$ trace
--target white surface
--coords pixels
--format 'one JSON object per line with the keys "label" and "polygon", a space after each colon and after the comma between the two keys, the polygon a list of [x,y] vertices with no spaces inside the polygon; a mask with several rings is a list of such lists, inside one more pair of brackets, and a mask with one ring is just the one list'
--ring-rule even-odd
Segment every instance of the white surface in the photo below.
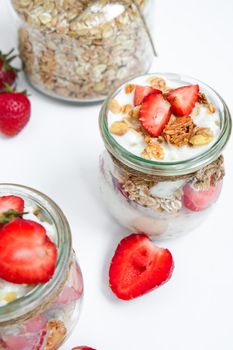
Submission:
{"label": "white surface", "polygon": [[[232,140],[225,153],[227,174],[222,195],[217,207],[207,222],[194,232],[184,238],[163,244],[170,249],[174,257],[176,267],[171,281],[159,289],[143,297],[130,302],[123,302],[116,299],[109,290],[107,274],[110,259],[118,242],[127,232],[113,221],[102,204],[98,189],[97,174],[98,156],[103,147],[98,131],[98,113],[100,106],[85,107],[77,107],[59,103],[45,97],[28,87],[31,94],[32,108],[31,121],[23,132],[13,139],[0,138],[1,160],[0,181],[20,183],[37,188],[53,198],[61,207],[68,218],[73,232],[74,246],[79,258],[85,281],[85,296],[83,310],[78,326],[62,350],[70,350],[74,345],[87,344],[99,350],[139,350],[143,349],[174,350],[233,350],[232,324],[233,304],[233,279],[232,275],[233,259],[233,230],[232,209],[233,183]],[[232,89],[233,33],[233,0],[197,0],[192,2],[185,0],[169,1],[157,0],[157,9],[155,14],[157,46],[160,56],[154,64],[154,70],[180,72],[200,79],[217,89],[233,111]],[[12,17],[6,6],[6,1],[1,1],[0,14],[0,47],[5,51],[16,45],[16,34]],[[26,84],[21,76],[19,86],[24,89]]]}

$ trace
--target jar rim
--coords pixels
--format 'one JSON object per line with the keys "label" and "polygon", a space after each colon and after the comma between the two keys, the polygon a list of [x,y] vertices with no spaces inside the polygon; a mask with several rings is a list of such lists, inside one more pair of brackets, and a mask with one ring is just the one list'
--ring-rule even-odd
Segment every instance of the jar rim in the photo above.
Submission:
{"label": "jar rim", "polygon": [[[148,174],[161,175],[166,176],[183,175],[190,174],[209,164],[218,158],[228,141],[231,134],[232,126],[231,114],[224,100],[213,88],[199,80],[182,74],[156,72],[138,76],[126,81],[117,88],[105,101],[101,109],[99,117],[99,127],[102,138],[108,151],[121,162],[137,171]],[[165,162],[149,160],[138,156],[128,151],[119,144],[114,138],[109,131],[107,117],[109,109],[109,102],[115,97],[125,84],[130,83],[136,78],[142,78],[148,76],[156,76],[154,75],[178,82],[183,82],[189,84],[198,84],[203,92],[212,97],[217,105],[221,119],[221,131],[215,143],[206,151],[192,158],[173,162]]]}
{"label": "jar rim", "polygon": [[54,222],[57,239],[57,246],[58,252],[57,263],[54,275],[47,283],[38,285],[25,295],[6,305],[0,307],[0,327],[8,323],[18,319],[24,318],[38,308],[41,308],[41,305],[48,301],[55,292],[58,286],[63,283],[71,257],[72,243],[71,231],[67,220],[63,212],[55,202],[46,195],[32,188],[16,184],[4,183],[0,183],[0,193],[8,193],[13,195],[17,195],[29,198],[31,200],[36,203],[48,213],[50,218]]}

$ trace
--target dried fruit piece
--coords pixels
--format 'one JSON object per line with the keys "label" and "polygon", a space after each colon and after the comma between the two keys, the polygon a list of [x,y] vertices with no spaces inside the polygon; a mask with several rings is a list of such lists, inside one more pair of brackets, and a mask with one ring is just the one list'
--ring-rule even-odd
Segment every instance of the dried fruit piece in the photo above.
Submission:
{"label": "dried fruit piece", "polygon": [[120,242],[112,259],[109,272],[109,277],[110,287],[117,297],[123,300],[129,300],[140,296],[160,286],[169,280],[172,274],[174,267],[173,259],[171,253],[166,249],[158,247],[144,234],[132,234],[125,238]]}
{"label": "dried fruit piece", "polygon": [[155,94],[151,94],[145,98],[139,112],[139,119],[143,127],[150,135],[155,137],[159,136],[162,132],[165,126],[169,120],[171,115],[170,104],[166,101],[161,92]]}
{"label": "dried fruit piece", "polygon": [[212,133],[211,129],[205,128],[197,128],[197,129],[194,134],[190,139],[189,142],[194,146],[201,146],[209,144],[214,138],[213,131]]}
{"label": "dried fruit piece", "polygon": [[193,122],[191,117],[182,117],[178,118],[172,119],[172,121],[165,126],[162,136],[167,142],[179,147],[189,144],[191,138],[193,134],[193,131],[195,126]]}
{"label": "dried fruit piece", "polygon": [[112,113],[116,114],[120,114],[122,109],[121,105],[119,103],[116,99],[112,99],[109,104],[109,109]]}
{"label": "dried fruit piece", "polygon": [[115,122],[111,125],[110,130],[111,133],[118,136],[122,136],[127,133],[128,129],[129,131],[129,126],[123,121],[117,121],[119,122]]}
{"label": "dried fruit piece", "polygon": [[172,107],[172,111],[175,115],[180,116],[187,116],[191,114],[194,107],[198,99],[199,87],[198,85],[191,85],[187,86],[184,86],[170,91],[166,94],[167,98],[170,103]]}

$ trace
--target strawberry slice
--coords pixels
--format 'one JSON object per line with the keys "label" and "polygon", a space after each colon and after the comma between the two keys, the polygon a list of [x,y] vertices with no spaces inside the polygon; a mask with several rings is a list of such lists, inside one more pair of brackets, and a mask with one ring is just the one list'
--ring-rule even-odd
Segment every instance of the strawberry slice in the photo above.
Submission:
{"label": "strawberry slice", "polygon": [[92,348],[91,347],[83,346],[82,346],[78,346],[80,347],[76,347],[71,350],[96,350]]}
{"label": "strawberry slice", "polygon": [[53,275],[56,267],[57,253],[56,245],[49,239],[43,226],[33,221],[18,218],[10,223],[3,226],[0,230],[0,278],[1,278],[9,282],[20,284],[36,284],[48,282]]}
{"label": "strawberry slice", "polygon": [[169,91],[166,96],[172,107],[172,111],[175,115],[180,116],[186,116],[190,115],[198,99],[199,87],[199,85],[188,85],[190,86],[185,86]]}
{"label": "strawberry slice", "polygon": [[144,98],[153,93],[157,93],[155,92],[161,93],[161,91],[153,88],[150,86],[144,86],[136,85],[135,89],[134,100],[134,105],[136,106],[141,105],[144,99]]}
{"label": "strawberry slice", "polygon": [[221,191],[222,185],[222,181],[220,181],[215,185],[217,186],[212,186],[207,190],[202,190],[198,191],[194,189],[191,185],[187,184],[184,188],[184,192],[183,201],[185,207],[192,211],[201,211],[206,209],[212,205],[217,199]]}
{"label": "strawberry slice", "polygon": [[139,119],[141,123],[144,128],[150,135],[155,137],[159,136],[162,132],[165,126],[169,120],[171,115],[171,107],[167,100],[163,96],[161,92],[157,93],[151,94],[146,97],[143,101],[139,114]]}
{"label": "strawberry slice", "polygon": [[131,235],[123,239],[118,246],[111,263],[109,274],[110,287],[117,297],[124,300],[129,300],[140,296],[163,284],[168,281],[172,274],[174,266],[172,255],[168,250],[155,246],[151,240],[144,234],[131,234]]}
{"label": "strawberry slice", "polygon": [[23,215],[24,205],[24,200],[21,198],[17,196],[11,195],[7,196],[1,196],[0,199],[0,224],[4,224],[9,222],[13,220],[13,219],[17,217],[21,217]]}
{"label": "strawberry slice", "polygon": [[3,347],[3,349],[10,350],[18,350],[29,349],[38,350],[42,349],[42,347],[46,334],[46,319],[40,315],[35,318],[26,322],[22,323],[21,326],[13,330],[15,331],[10,330],[3,334],[5,345],[7,347]]}

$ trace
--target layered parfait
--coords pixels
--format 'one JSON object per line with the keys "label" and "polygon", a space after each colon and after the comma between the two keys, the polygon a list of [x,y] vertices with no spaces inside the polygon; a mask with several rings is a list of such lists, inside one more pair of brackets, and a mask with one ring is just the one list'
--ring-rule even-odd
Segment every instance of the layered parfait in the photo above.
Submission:
{"label": "layered parfait", "polygon": [[83,291],[82,275],[74,256],[69,256],[66,270],[60,271],[60,264],[64,253],[60,241],[56,224],[48,212],[30,198],[8,193],[8,194],[0,197],[0,350],[33,350],[38,349],[55,350],[62,344],[76,323],[79,313],[80,303]]}
{"label": "layered parfait", "polygon": [[[206,85],[191,79],[182,79],[174,74],[150,74],[135,79],[122,85],[110,98],[101,111],[100,120],[100,126],[105,145],[109,152],[105,152],[100,161],[101,169],[101,187],[103,195],[115,217],[125,226],[133,230],[146,232],[158,238],[167,238],[187,232],[197,226],[202,220],[212,205],[217,199],[222,187],[222,179],[224,175],[223,158],[214,148],[222,136],[224,117],[219,96]],[[212,160],[202,160],[212,152]]]}

